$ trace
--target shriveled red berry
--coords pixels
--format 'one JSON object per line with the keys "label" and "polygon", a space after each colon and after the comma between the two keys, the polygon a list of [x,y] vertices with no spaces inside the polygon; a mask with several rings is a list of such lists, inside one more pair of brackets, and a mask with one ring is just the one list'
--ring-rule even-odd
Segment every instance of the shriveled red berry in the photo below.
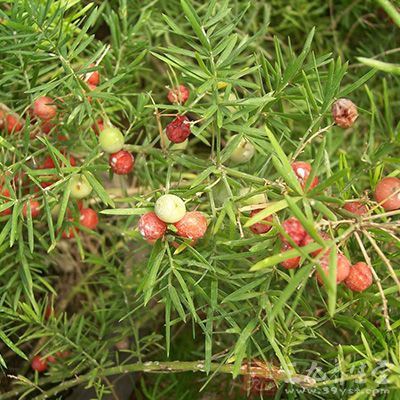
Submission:
{"label": "shriveled red berry", "polygon": [[39,356],[34,356],[32,360],[31,365],[32,369],[40,373],[41,372],[43,372],[48,369],[46,368],[48,367],[46,359],[42,358]]}
{"label": "shriveled red berry", "polygon": [[332,115],[335,122],[339,127],[344,128],[348,128],[352,126],[355,121],[358,117],[358,113],[356,105],[350,100],[345,98],[341,98],[333,103],[332,108]]}
{"label": "shriveled red berry", "polygon": [[155,240],[159,239],[164,236],[167,229],[167,224],[159,219],[154,212],[149,212],[143,215],[142,215],[139,221],[138,226],[139,231],[143,237],[147,240]]}
{"label": "shriveled red berry", "polygon": [[43,96],[39,98],[33,103],[33,114],[37,117],[43,120],[50,120],[56,116],[57,112],[57,107],[54,103],[53,99],[47,96]]}
{"label": "shriveled red berry", "polygon": [[[0,187],[0,196],[2,196],[6,198],[10,198],[10,193],[8,189]],[[11,215],[12,211],[12,207],[9,208],[5,210],[0,212],[0,216],[2,216]],[[5,202],[5,200],[0,198],[0,203]]]}
{"label": "shriveled red berry", "polygon": [[97,212],[90,208],[81,208],[80,211],[80,217],[79,221],[81,225],[89,229],[95,230],[94,229],[96,228],[99,221]]}
{"label": "shriveled red berry", "polygon": [[[33,219],[37,218],[40,214],[40,204],[38,201],[34,200],[30,200],[30,208],[31,216]],[[22,209],[22,213],[25,218],[27,217],[28,213],[28,205],[29,204],[25,203]]]}
{"label": "shriveled red berry", "polygon": [[353,214],[361,216],[362,215],[364,215],[368,213],[368,210],[366,206],[362,203],[358,201],[350,201],[352,202],[345,203],[345,205],[343,207],[345,210]]}
{"label": "shriveled red berry", "polygon": [[[338,252],[337,254],[336,273],[336,283],[340,283],[344,281],[348,276],[350,272],[350,268],[351,264],[349,260],[342,253]],[[327,278],[329,277],[329,255],[324,255],[320,261],[321,267],[324,273]],[[319,283],[323,285],[323,280],[319,273],[317,272],[316,276]]]}
{"label": "shriveled red berry", "polygon": [[387,211],[390,211],[400,209],[400,179],[396,177],[386,177],[379,181],[375,190],[375,198],[378,203],[382,203],[382,207]]}
{"label": "shriveled red berry", "polygon": [[[307,181],[312,169],[311,165],[309,163],[301,161],[297,161],[292,163],[292,168],[303,190],[306,186]],[[317,186],[319,182],[317,177],[315,176],[309,184],[309,190],[310,190]]]}
{"label": "shriveled red berry", "polygon": [[104,123],[103,119],[97,119],[97,120],[93,125],[92,123],[92,128],[96,134],[97,135],[99,135],[102,130],[104,130]]}
{"label": "shriveled red berry", "polygon": [[[85,78],[88,84],[91,85],[97,86],[100,82],[100,75],[99,71],[94,71],[86,74],[86,78]],[[89,66],[91,67],[95,67],[94,63]]]}
{"label": "shriveled red berry", "polygon": [[360,292],[365,290],[370,287],[373,281],[373,277],[371,269],[365,262],[358,262],[351,267],[349,274],[345,281],[345,285],[351,290],[356,292]]}
{"label": "shriveled red berry", "polygon": [[206,232],[207,228],[207,220],[205,216],[201,212],[197,211],[191,211],[187,212],[181,220],[174,224],[177,230],[176,235],[187,238],[196,240],[202,238]]}
{"label": "shriveled red berry", "polygon": [[[271,223],[273,219],[272,215],[270,215],[262,220],[262,221],[256,223],[250,226],[251,231],[256,234],[262,234],[268,232],[272,227]],[[250,216],[250,218],[260,212],[264,208],[259,208],[261,209],[256,209],[251,211]],[[268,222],[266,223],[262,222],[264,221]]]}
{"label": "shriveled red berry", "polygon": [[121,150],[115,153],[109,155],[109,163],[114,173],[119,175],[123,175],[128,174],[132,171],[134,164],[134,159],[133,155],[129,152],[125,150]]}
{"label": "shriveled red berry", "polygon": [[172,122],[167,125],[166,130],[166,134],[169,140],[174,143],[181,143],[185,141],[189,136],[191,132],[190,124],[189,119],[185,116],[177,116]]}
{"label": "shriveled red berry", "polygon": [[[306,232],[304,228],[298,219],[294,217],[290,217],[290,218],[286,220],[282,223],[282,227],[283,229],[292,240],[295,243],[299,246],[300,246],[306,234]],[[289,240],[284,236],[280,235],[282,241],[286,243],[290,244]]]}
{"label": "shriveled red berry", "polygon": [[171,89],[168,93],[167,98],[170,103],[174,103],[185,104],[188,99],[190,94],[189,89],[185,86],[181,84],[178,88]]}
{"label": "shriveled red berry", "polygon": [[17,132],[21,131],[23,128],[23,124],[22,120],[17,117],[17,116],[10,114],[9,113],[6,117],[6,124],[8,133]]}
{"label": "shriveled red berry", "polygon": [[[299,267],[301,257],[299,256],[295,257],[293,257],[285,260],[280,263],[280,265],[286,269],[294,269],[298,267]],[[281,252],[283,253],[287,251],[291,250],[294,248],[289,244],[284,242],[282,243]]]}

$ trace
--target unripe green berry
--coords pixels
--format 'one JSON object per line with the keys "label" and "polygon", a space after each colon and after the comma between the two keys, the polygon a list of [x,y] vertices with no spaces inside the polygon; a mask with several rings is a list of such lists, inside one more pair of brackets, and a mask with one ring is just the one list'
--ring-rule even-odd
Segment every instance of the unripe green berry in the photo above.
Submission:
{"label": "unripe green berry", "polygon": [[[241,200],[241,203],[245,205],[255,205],[263,203],[266,203],[267,200],[264,193],[257,193],[250,197]],[[251,192],[250,188],[240,188],[239,192],[241,196],[245,196],[246,195],[251,194]]]}
{"label": "unripe green berry", "polygon": [[100,132],[99,137],[99,142],[102,149],[107,153],[115,153],[119,151],[123,148],[124,142],[124,137],[122,133],[118,128],[112,127],[106,127]]}
{"label": "unripe green berry", "polygon": [[[231,153],[230,158],[231,161],[236,164],[242,164],[247,162],[250,161],[253,156],[254,156],[255,150],[254,146],[248,141],[244,138],[242,138],[239,143],[235,150]],[[231,140],[236,136],[234,136],[229,140]]]}
{"label": "unripe green berry", "polygon": [[78,199],[81,199],[87,197],[92,191],[92,187],[85,176],[83,175],[76,175],[71,178],[71,197]]}
{"label": "unripe green berry", "polygon": [[167,223],[175,223],[181,220],[185,216],[186,210],[185,204],[182,199],[175,195],[167,194],[162,196],[156,201],[154,210],[158,218]]}

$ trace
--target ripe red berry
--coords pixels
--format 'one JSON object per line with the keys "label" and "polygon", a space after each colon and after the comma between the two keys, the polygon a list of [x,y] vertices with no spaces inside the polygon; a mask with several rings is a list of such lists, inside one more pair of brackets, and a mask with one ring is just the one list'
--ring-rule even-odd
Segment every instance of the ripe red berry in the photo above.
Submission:
{"label": "ripe red berry", "polygon": [[43,120],[49,120],[55,117],[57,113],[57,107],[54,103],[53,99],[52,98],[47,96],[44,96],[39,98],[34,102],[33,107],[33,114],[37,117]]}
{"label": "ripe red berry", "polygon": [[44,372],[47,368],[48,367],[46,359],[42,358],[39,356],[34,356],[32,360],[31,365],[32,369],[38,372]]}
{"label": "ripe red berry", "polygon": [[365,290],[372,285],[373,279],[371,268],[367,264],[363,262],[359,262],[355,264],[350,268],[349,275],[345,281],[345,285],[351,290],[356,292],[360,292]]}
{"label": "ripe red berry", "polygon": [[[348,276],[350,272],[350,268],[351,264],[350,262],[342,253],[338,252],[337,254],[336,273],[336,283],[340,283],[344,281]],[[321,267],[324,273],[327,278],[329,277],[329,255],[324,255],[320,261]],[[316,276],[319,283],[323,285],[323,280],[319,273],[317,273]]]}
{"label": "ripe red berry", "polygon": [[[283,229],[292,240],[295,243],[299,246],[301,245],[304,238],[306,234],[306,232],[304,228],[298,219],[294,217],[290,217],[290,218],[286,220],[282,223],[282,227]],[[286,243],[290,244],[289,240],[284,236],[280,234],[281,240],[285,243]]]}
{"label": "ripe red berry", "polygon": [[[262,220],[262,221],[256,223],[250,226],[251,231],[256,234],[262,234],[267,232],[272,228],[272,224],[269,224],[273,219],[272,215],[270,215]],[[256,209],[251,211],[250,216],[250,218],[260,212],[264,208],[259,208],[261,209]],[[262,222],[264,221],[268,222],[266,223]]]}
{"label": "ripe red berry", "polygon": [[[97,86],[100,82],[100,75],[99,71],[95,71],[87,73],[85,78],[88,84],[91,85]],[[91,67],[95,67],[94,63],[89,66]]]}
{"label": "ripe red berry", "polygon": [[332,115],[335,122],[339,127],[343,128],[347,128],[351,127],[357,118],[358,117],[358,113],[356,105],[349,99],[341,98],[334,102],[332,108]]}
{"label": "ripe red berry", "polygon": [[103,119],[97,119],[97,120],[93,125],[92,123],[92,128],[96,134],[97,135],[99,135],[102,130],[104,130],[104,123]]}
{"label": "ripe red berry", "polygon": [[181,84],[178,88],[171,89],[168,93],[167,98],[170,103],[174,103],[185,104],[189,97],[189,89],[185,86]]}
{"label": "ripe red berry", "polygon": [[[292,168],[300,184],[303,189],[306,187],[306,184],[312,168],[310,164],[306,162],[301,161],[297,161],[292,163]],[[309,190],[310,190],[317,186],[319,182],[317,177],[315,176],[309,184]]]}
{"label": "ripe red berry", "polygon": [[8,133],[17,132],[21,131],[23,128],[23,124],[19,118],[14,115],[10,114],[9,113],[6,117],[6,124]]}
{"label": "ripe red berry", "polygon": [[43,120],[41,124],[40,125],[41,129],[43,133],[48,134],[56,127],[56,125],[53,121],[49,120]]}
{"label": "ripe red berry", "polygon": [[[52,169],[56,167],[56,166],[51,156],[49,154],[44,160],[42,164],[39,168],[44,169]],[[72,167],[76,166],[76,161],[74,157],[72,156],[69,157],[69,162]],[[65,165],[63,163],[59,162],[59,164],[61,168],[65,167]]]}
{"label": "ripe red berry", "polygon": [[[299,267],[301,257],[299,256],[291,258],[285,260],[280,263],[280,265],[286,269],[294,269],[298,267]],[[284,242],[282,243],[281,252],[285,252],[293,249],[293,247],[289,244]]]}
{"label": "ripe red berry", "polygon": [[[30,206],[31,216],[33,219],[37,218],[40,214],[40,204],[38,201],[34,200],[30,200]],[[25,218],[27,217],[28,213],[28,205],[29,204],[25,203],[22,209],[22,213]]]}
{"label": "ripe red berry", "polygon": [[[312,238],[307,232],[301,243],[301,246],[305,246],[311,243],[313,243],[315,242],[313,238]],[[327,241],[331,240],[330,236],[324,232],[319,232],[320,237],[325,241]],[[316,257],[325,249],[321,248],[310,253],[312,257]],[[330,249],[326,250],[325,251],[325,255],[329,254]]]}
{"label": "ripe red berry", "polygon": [[174,143],[181,143],[185,141],[189,136],[191,132],[190,124],[189,119],[185,116],[177,116],[172,122],[167,125],[166,130],[166,134],[169,140]]}
{"label": "ripe red berry", "polygon": [[207,228],[207,220],[205,216],[201,212],[197,211],[191,211],[187,212],[181,220],[174,224],[177,230],[176,234],[179,236],[195,240],[202,238],[206,232]]}
{"label": "ripe red berry", "polygon": [[364,215],[368,213],[368,210],[365,205],[358,201],[350,201],[352,202],[345,203],[345,204],[343,207],[345,210],[353,214],[361,216],[362,215]]}
{"label": "ripe red berry", "polygon": [[378,203],[382,203],[382,207],[387,211],[390,211],[400,209],[400,179],[396,177],[387,177],[379,181],[376,187],[375,192],[375,198]]}
{"label": "ripe red berry", "polygon": [[167,229],[167,224],[159,219],[154,212],[149,212],[143,215],[142,215],[139,221],[138,226],[139,231],[143,237],[147,240],[156,240],[161,238],[165,233]]}
{"label": "ripe red berry", "polygon": [[97,212],[90,208],[81,208],[80,211],[80,218],[79,220],[81,225],[89,229],[95,230],[94,229],[96,228],[99,221]]}
{"label": "ripe red berry", "polygon": [[1,131],[4,127],[6,118],[5,113],[4,111],[0,109],[0,129]]}
{"label": "ripe red berry", "polygon": [[120,175],[128,174],[132,171],[134,164],[134,159],[133,155],[129,152],[125,150],[121,150],[115,153],[109,155],[109,163],[114,173]]}
{"label": "ripe red berry", "polygon": [[[72,225],[70,225],[67,229],[62,232],[62,238],[65,239],[70,239],[74,238],[75,235],[79,233],[79,228],[76,227]],[[72,222],[72,218],[70,218],[69,221]]]}
{"label": "ripe red berry", "polygon": [[[8,189],[0,187],[0,196],[2,196],[9,199],[10,197],[10,193]],[[10,207],[5,210],[0,212],[0,216],[2,216],[11,215],[12,211],[12,207]],[[6,202],[5,201],[5,200],[0,198],[0,203]]]}

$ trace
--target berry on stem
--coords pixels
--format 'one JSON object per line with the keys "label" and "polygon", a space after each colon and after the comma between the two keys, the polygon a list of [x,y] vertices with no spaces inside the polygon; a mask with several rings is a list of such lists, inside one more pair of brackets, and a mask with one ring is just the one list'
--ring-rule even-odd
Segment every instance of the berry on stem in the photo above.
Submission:
{"label": "berry on stem", "polygon": [[185,216],[186,210],[185,204],[182,199],[175,195],[167,194],[162,196],[156,201],[154,210],[157,216],[163,221],[167,223],[175,223],[181,220]]}
{"label": "berry on stem", "polygon": [[46,368],[48,367],[46,359],[42,358],[39,356],[34,356],[32,360],[31,365],[32,369],[40,373],[41,372],[43,372],[48,369]]}
{"label": "berry on stem", "polygon": [[115,153],[121,150],[124,144],[124,136],[121,131],[117,128],[113,127],[106,127],[100,132],[99,137],[99,142],[102,149],[107,153]]}
{"label": "berry on stem", "polygon": [[174,103],[185,104],[188,99],[190,94],[189,89],[185,86],[181,84],[178,88],[171,89],[168,93],[167,97],[169,102],[173,104]]}
{"label": "berry on stem", "polygon": [[[338,252],[337,254],[336,271],[336,283],[340,283],[344,281],[348,276],[350,272],[350,268],[351,264],[349,260],[342,253]],[[328,279],[329,275],[329,255],[325,255],[320,259],[320,264],[324,274]],[[316,277],[319,283],[323,285],[323,280],[320,274],[317,271]]]}
{"label": "berry on stem", "polygon": [[343,207],[345,210],[353,214],[361,216],[367,214],[368,212],[368,210],[364,204],[359,201],[350,201],[352,202],[347,202]]}
{"label": "berry on stem", "polygon": [[382,203],[382,207],[387,211],[391,211],[395,210],[400,209],[400,179],[396,177],[386,177],[381,180],[378,183],[375,190],[375,198],[378,203]]}
{"label": "berry on stem", "polygon": [[80,225],[92,230],[96,229],[99,220],[97,212],[90,208],[81,208],[80,211],[80,217],[79,219]]}
{"label": "berry on stem", "polygon": [[[38,217],[40,214],[40,204],[38,201],[34,200],[29,200],[30,206],[31,217],[34,219]],[[25,218],[27,217],[28,213],[28,203],[26,202],[23,207],[22,209],[22,213]]]}
{"label": "berry on stem", "polygon": [[83,175],[74,175],[71,179],[71,197],[72,197],[76,199],[81,199],[87,197],[92,191],[92,187],[85,176]]}
{"label": "berry on stem", "polygon": [[54,103],[53,99],[52,98],[47,96],[45,96],[38,98],[33,104],[33,114],[37,117],[43,120],[49,120],[55,117],[57,113],[57,107]]}
{"label": "berry on stem", "polygon": [[202,238],[206,232],[207,228],[207,220],[205,216],[201,212],[197,211],[192,211],[186,213],[183,218],[178,221],[178,222],[174,224],[177,230],[176,234],[179,236],[195,240]]}
{"label": "berry on stem", "polygon": [[8,133],[17,132],[21,131],[23,128],[23,121],[14,115],[10,114],[9,113],[6,117],[6,124]]}
{"label": "berry on stem", "polygon": [[332,108],[332,115],[335,122],[339,127],[344,128],[348,128],[352,126],[355,121],[358,117],[358,113],[356,105],[350,100],[345,98],[341,98],[333,103]]}
{"label": "berry on stem", "polygon": [[[90,85],[97,86],[100,82],[100,75],[99,71],[95,70],[97,71],[89,72],[87,73],[85,78],[89,86]],[[95,64],[91,64],[90,67],[96,67],[96,65]]]}
{"label": "berry on stem", "polygon": [[166,130],[166,134],[169,140],[174,143],[181,143],[185,141],[189,136],[191,132],[190,122],[188,118],[184,116],[179,115],[171,122],[167,125]]}
{"label": "berry on stem", "polygon": [[364,262],[358,262],[351,267],[349,274],[345,281],[345,285],[351,290],[356,292],[360,292],[365,290],[371,286],[373,279],[371,268]]}
{"label": "berry on stem", "polygon": [[109,163],[114,173],[119,175],[123,175],[128,174],[132,171],[134,164],[134,159],[133,155],[129,152],[125,150],[121,150],[115,153],[109,155]]}
{"label": "berry on stem", "polygon": [[[270,215],[262,220],[262,221],[256,223],[250,226],[251,231],[256,234],[262,234],[268,232],[272,227],[271,223],[273,219],[272,215]],[[252,210],[250,214],[250,218],[252,217],[265,208],[260,208],[258,209]],[[266,223],[262,222],[264,221],[268,222]]]}
{"label": "berry on stem", "polygon": [[[305,189],[309,176],[311,173],[312,168],[310,164],[306,162],[301,161],[297,161],[292,163],[292,168],[302,188]],[[315,176],[309,184],[309,190],[310,190],[317,186],[319,182],[317,177]]]}
{"label": "berry on stem", "polygon": [[[251,160],[255,153],[255,149],[253,145],[249,141],[244,138],[242,138],[237,146],[233,152],[231,153],[230,158],[231,161],[236,164],[242,164],[247,162]],[[228,143],[234,139],[237,135],[233,135],[228,142]]]}
{"label": "berry on stem", "polygon": [[163,237],[167,229],[167,224],[158,218],[155,212],[149,212],[142,215],[139,221],[138,225],[138,229],[143,238],[149,241],[154,241]]}
{"label": "berry on stem", "polygon": [[[299,267],[301,258],[300,256],[296,256],[285,260],[280,263],[280,265],[286,269],[294,269],[298,267]],[[287,251],[291,250],[294,248],[289,244],[284,242],[282,243],[281,252],[283,253]]]}
{"label": "berry on stem", "polygon": [[[298,219],[294,217],[290,217],[290,218],[286,220],[282,223],[282,227],[283,229],[292,240],[295,243],[299,246],[300,246],[307,233],[302,225]],[[289,240],[284,236],[280,234],[281,240],[285,243],[286,243],[290,244]]]}

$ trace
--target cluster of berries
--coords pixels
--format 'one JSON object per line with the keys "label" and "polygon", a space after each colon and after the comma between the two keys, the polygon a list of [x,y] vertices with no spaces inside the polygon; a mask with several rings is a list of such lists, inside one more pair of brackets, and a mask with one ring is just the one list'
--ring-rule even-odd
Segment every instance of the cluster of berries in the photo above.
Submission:
{"label": "cluster of berries", "polygon": [[167,230],[169,224],[173,224],[174,228],[172,230],[177,235],[184,238],[190,239],[193,243],[205,235],[207,228],[207,219],[200,211],[191,211],[187,212],[185,204],[182,199],[175,195],[167,194],[160,197],[155,203],[154,212],[149,212],[141,216],[138,225],[139,231],[144,238],[151,243],[163,237]]}
{"label": "cluster of berries", "polygon": [[[173,143],[177,144],[185,142],[190,135],[191,131],[190,121],[188,117],[184,115],[177,115],[175,119],[167,125],[166,130],[166,134],[169,140]],[[167,98],[171,104],[179,104],[183,105],[187,102],[190,93],[188,88],[182,84],[177,88],[171,89],[168,93]]]}

